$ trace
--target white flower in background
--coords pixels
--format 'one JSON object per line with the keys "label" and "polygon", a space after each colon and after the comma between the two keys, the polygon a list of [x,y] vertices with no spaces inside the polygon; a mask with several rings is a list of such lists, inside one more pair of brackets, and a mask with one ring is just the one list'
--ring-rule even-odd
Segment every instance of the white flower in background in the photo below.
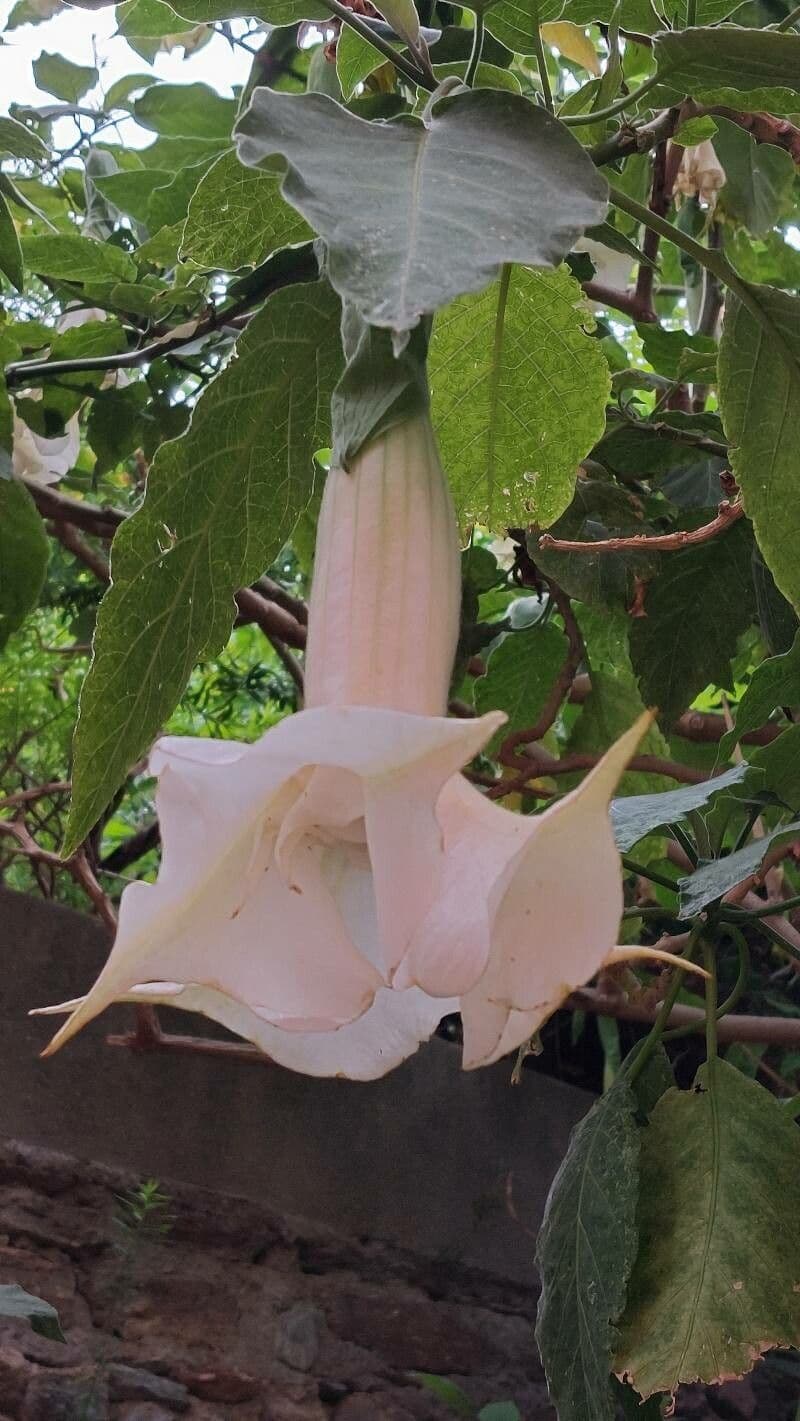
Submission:
{"label": "white flower in background", "polygon": [[716,154],[713,144],[709,139],[695,145],[685,147],[675,182],[674,193],[689,197],[699,197],[701,203],[708,208],[714,208],[720,190],[726,185],[726,174]]}
{"label": "white flower in background", "polygon": [[[27,478],[42,484],[56,483],[73,468],[80,452],[81,440],[78,414],[74,415],[67,421],[64,434],[53,438],[38,435],[14,410],[13,423],[12,470],[17,478]],[[31,399],[41,398],[41,391],[25,391],[26,396]]]}

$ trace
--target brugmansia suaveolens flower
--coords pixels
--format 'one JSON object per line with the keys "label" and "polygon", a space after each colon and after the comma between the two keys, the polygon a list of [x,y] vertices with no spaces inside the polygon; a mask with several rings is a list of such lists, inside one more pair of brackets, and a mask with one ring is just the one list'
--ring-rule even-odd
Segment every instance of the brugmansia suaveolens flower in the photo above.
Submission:
{"label": "brugmansia suaveolens flower", "polygon": [[328,476],[319,525],[306,666],[306,706],[250,745],[201,739],[162,739],[152,757],[164,851],[157,883],[133,883],[123,892],[117,937],[106,965],[88,996],[55,1009],[72,1013],[49,1047],[53,1051],[114,1000],[160,1003],[204,1013],[299,1072],[365,1079],[380,1076],[412,1053],[446,1014],[458,1010],[463,1018],[465,1067],[489,1063],[526,1041],[569,993],[608,963],[647,949],[615,949],[622,904],[621,871],[606,810],[610,796],[645,727],[641,722],[624,735],[577,789],[539,816],[520,816],[491,803],[459,773],[505,720],[496,712],[471,721],[446,718],[447,692],[459,628],[460,568],[455,519],[428,417],[420,414],[378,436],[357,455],[349,472],[335,469]]}

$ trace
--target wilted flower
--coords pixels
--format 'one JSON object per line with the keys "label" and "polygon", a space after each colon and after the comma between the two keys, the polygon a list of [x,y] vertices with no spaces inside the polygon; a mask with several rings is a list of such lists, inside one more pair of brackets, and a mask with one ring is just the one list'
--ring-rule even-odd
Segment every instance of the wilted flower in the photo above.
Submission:
{"label": "wilted flower", "polygon": [[349,473],[336,468],[328,476],[319,527],[306,663],[306,709],[282,721],[253,745],[198,739],[162,739],[152,757],[164,851],[157,884],[133,883],[123,892],[118,934],[107,964],[87,997],[54,1009],[72,1012],[48,1049],[54,1050],[114,1000],[163,1003],[204,1013],[256,1044],[277,1061],[306,1073],[366,1079],[382,1075],[414,1051],[447,1012],[463,1013],[465,1066],[485,1064],[524,1042],[575,986],[584,983],[606,963],[648,950],[615,948],[622,903],[621,871],[607,814],[608,799],[645,726],[635,725],[572,793],[539,816],[518,816],[489,802],[459,773],[504,722],[497,712],[472,721],[446,718],[446,701],[459,624],[459,552],[454,516],[427,415],[393,427],[362,449]]}
{"label": "wilted flower", "polygon": [[[74,465],[80,452],[80,432],[78,414],[73,416],[66,422],[64,434],[51,438],[38,434],[15,412],[13,422],[12,467],[14,475],[20,478],[24,477],[45,485],[55,483],[65,476]],[[39,392],[25,392],[31,398],[35,398]]]}
{"label": "wilted flower", "polygon": [[718,159],[713,144],[710,140],[705,140],[698,144],[687,146],[684,150],[675,183],[675,192],[690,197],[698,196],[703,205],[710,208],[715,206],[718,192],[726,185],[726,174]]}

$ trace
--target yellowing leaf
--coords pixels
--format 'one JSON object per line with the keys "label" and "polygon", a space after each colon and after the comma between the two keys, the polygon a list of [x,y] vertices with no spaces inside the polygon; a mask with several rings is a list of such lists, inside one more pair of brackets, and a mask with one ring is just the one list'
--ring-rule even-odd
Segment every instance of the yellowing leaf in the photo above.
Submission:
{"label": "yellowing leaf", "polygon": [[583,28],[569,21],[546,22],[539,27],[543,42],[556,48],[566,58],[581,66],[594,76],[599,77],[601,73],[601,65],[593,44]]}

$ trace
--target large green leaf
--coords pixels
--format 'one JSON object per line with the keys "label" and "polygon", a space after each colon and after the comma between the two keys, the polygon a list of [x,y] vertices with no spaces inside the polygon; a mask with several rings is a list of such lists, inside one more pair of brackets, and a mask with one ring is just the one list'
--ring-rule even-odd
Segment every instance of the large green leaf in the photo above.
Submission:
{"label": "large green leaf", "polygon": [[641,1244],[629,1287],[616,1364],[644,1397],[659,1391],[673,1392],[680,1382],[719,1382],[748,1372],[766,1349],[800,1344],[800,1255],[797,1222],[800,1212],[800,1132],[788,1113],[771,1094],[721,1059],[701,1068],[692,1091],[669,1090],[656,1106],[642,1141],[638,1221]]}
{"label": "large green leaf", "polygon": [[33,73],[37,87],[71,104],[76,104],[86,92],[97,84],[99,75],[96,68],[76,64],[59,54],[43,52],[32,64]]}
{"label": "large green leaf", "polygon": [[567,653],[567,642],[562,632],[550,624],[542,626],[538,625],[507,635],[489,657],[487,673],[476,682],[475,703],[479,713],[494,709],[507,713],[508,721],[496,734],[491,747],[497,746],[504,737],[533,724],[539,716]]}
{"label": "large green leaf", "polygon": [[0,270],[19,291],[23,290],[24,280],[24,269],[20,242],[6,198],[0,193]]}
{"label": "large green leaf", "polygon": [[137,122],[163,136],[228,141],[236,114],[235,100],[223,98],[207,85],[196,83],[187,85],[153,84],[134,102],[133,111]]}
{"label": "large green leaf", "polygon": [[125,0],[116,6],[117,32],[127,39],[146,39],[155,40],[187,33],[192,27],[192,22],[182,21],[177,17],[174,9],[162,0]]}
{"label": "large green leaf", "polygon": [[423,316],[462,294],[484,289],[507,260],[551,267],[563,257],[581,230],[605,216],[607,187],[583,148],[557,120],[519,95],[491,90],[463,91],[436,104],[427,122],[407,117],[386,123],[365,123],[322,94],[290,95],[262,87],[255,91],[250,107],[236,127],[240,156],[247,165],[259,166],[279,152],[289,161],[283,193],[327,242],[329,275],[333,285],[371,324],[406,333]]}
{"label": "large green leaf", "polygon": [[271,172],[245,167],[233,151],[221,156],[203,177],[190,202],[181,245],[181,259],[205,268],[218,268],[229,271],[257,264],[272,250],[280,246],[306,240],[311,234],[307,224],[282,198],[280,187],[284,171]]}
{"label": "large green leaf", "polygon": [[789,651],[782,655],[769,658],[757,667],[737,709],[735,726],[726,735],[720,745],[720,756],[727,758],[733,747],[745,733],[763,725],[777,707],[800,705],[800,635],[797,635]]}
{"label": "large green leaf", "polygon": [[84,838],[135,760],[144,752],[177,701],[197,660],[220,651],[234,621],[234,591],[258,577],[279,551],[312,491],[314,450],[328,441],[328,402],[340,369],[339,304],[325,283],[316,283],[277,292],[240,337],[237,354],[199,400],[187,435],[161,447],[151,469],[145,503],[119,530],[112,548],[113,583],[99,610],[93,664],[84,685],[75,742],[74,797],[67,833],[67,852]]}
{"label": "large green leaf", "polygon": [[719,397],[726,433],[731,443],[731,465],[742,492],[746,510],[753,523],[758,544],[780,590],[797,610],[800,606],[800,506],[797,499],[797,452],[800,447],[800,299],[770,287],[749,288],[796,359],[791,366],[751,312],[734,293],[728,291],[719,359]]}
{"label": "large green leaf", "polygon": [[679,822],[691,813],[709,803],[715,795],[740,783],[749,774],[749,765],[742,763],[703,783],[646,795],[633,795],[612,800],[609,811],[617,847],[622,854],[657,829]]}
{"label": "large green leaf", "polygon": [[66,281],[83,283],[108,279],[136,281],[137,267],[131,256],[118,247],[77,235],[59,234],[47,236],[33,236],[23,239],[23,256],[27,267],[36,274]]}
{"label": "large green leaf", "polygon": [[558,1411],[559,1421],[614,1421],[615,1410],[609,1383],[617,1337],[614,1324],[624,1308],[628,1276],[636,1255],[637,1235],[635,1219],[640,1132],[636,1124],[636,1100],[624,1076],[620,1076],[572,1133],[569,1148],[551,1188],[537,1245],[537,1261],[542,1280],[536,1334],[550,1393]]}
{"label": "large green leaf", "polygon": [[800,34],[724,25],[706,28],[699,27],[660,33],[655,37],[654,50],[660,76],[670,87],[705,103],[728,104],[740,109],[765,109],[772,113],[793,112],[800,108]]}
{"label": "large green leaf", "polygon": [[343,25],[336,47],[336,69],[343,98],[349,101],[358,85],[386,61],[385,56],[373,45],[350,26]]}
{"label": "large green leaf", "polygon": [[754,595],[750,576],[751,530],[742,520],[716,538],[692,548],[663,554],[659,572],[646,591],[645,615],[631,623],[631,655],[646,705],[657,706],[667,721],[676,718],[710,682],[726,687],[732,687],[731,658],[735,653],[739,635],[750,624],[754,611]]}
{"label": "large green leaf", "polygon": [[744,225],[754,236],[766,235],[790,206],[796,167],[788,151],[771,144],[757,143],[749,133],[739,125],[718,117],[714,148],[727,177],[720,201],[724,212]]}
{"label": "large green leaf", "polygon": [[11,633],[19,627],[29,612],[36,606],[44,581],[49,555],[49,546],[41,518],[27,489],[16,479],[0,476],[0,648],[4,645]]}
{"label": "large green leaf", "polygon": [[480,295],[464,296],[439,315],[435,323],[429,359],[433,418],[457,504],[466,521],[476,519],[500,526],[537,522],[541,527],[552,523],[572,501],[577,465],[603,432],[611,376],[599,342],[587,335],[580,287],[564,267],[549,272],[506,266],[499,280]]}
{"label": "large green leaf", "polygon": [[65,1339],[60,1325],[58,1313],[54,1307],[42,1299],[28,1293],[17,1284],[1,1284],[0,1289],[0,1316],[28,1320],[34,1332],[48,1339],[64,1343]]}

